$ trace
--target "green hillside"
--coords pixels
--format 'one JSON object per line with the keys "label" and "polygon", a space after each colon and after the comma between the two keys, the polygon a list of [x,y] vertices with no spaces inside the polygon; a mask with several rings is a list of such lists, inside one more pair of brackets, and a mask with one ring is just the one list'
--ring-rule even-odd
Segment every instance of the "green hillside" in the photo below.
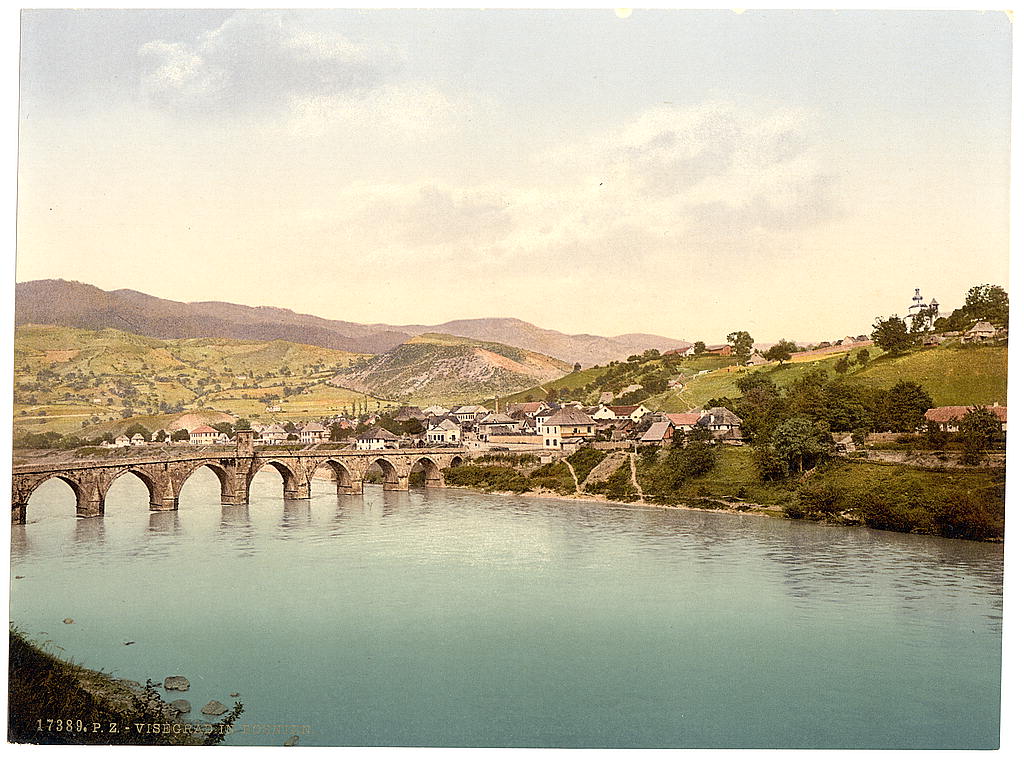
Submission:
{"label": "green hillside", "polygon": [[[931,396],[937,406],[1005,403],[1007,396],[1008,351],[1006,346],[970,346],[951,341],[939,347],[918,349],[895,358],[886,355],[877,348],[870,348],[870,363],[845,374],[846,381],[878,388],[887,388],[902,380],[920,383]],[[740,396],[736,381],[751,369],[729,367],[695,378],[679,390],[654,396],[645,402],[647,406],[669,412],[681,412],[700,406],[712,398]],[[767,373],[776,385],[785,386],[808,371],[822,369],[832,377],[839,376],[833,368],[841,353],[813,361],[791,361],[780,366],[774,364],[757,368],[758,372]]]}
{"label": "green hillside", "polygon": [[571,367],[560,360],[516,347],[443,334],[423,334],[382,354],[354,364],[333,377],[330,383],[381,396],[416,403],[446,402],[490,397],[515,391],[564,374]]}
{"label": "green hillside", "polygon": [[[364,355],[277,340],[193,339],[161,340],[110,329],[95,331],[53,326],[25,325],[15,330],[14,433],[52,431],[90,435],[112,429],[110,422],[136,420],[152,430],[187,411],[203,409],[256,419],[299,419],[345,411],[355,404],[374,407],[383,402],[356,391],[326,385],[324,381]],[[283,408],[280,413],[268,414],[265,409],[271,400]]]}
{"label": "green hillside", "polygon": [[[677,355],[656,355],[652,352],[634,356],[631,360],[581,370],[502,398],[500,403],[511,403],[542,400],[553,394],[563,398],[569,398],[589,404],[597,404],[602,394],[610,392],[625,403],[635,402],[666,389],[671,380],[688,381],[699,373],[713,371],[731,364],[731,358],[718,356],[684,357]],[[641,386],[642,390],[623,392],[632,386]]]}

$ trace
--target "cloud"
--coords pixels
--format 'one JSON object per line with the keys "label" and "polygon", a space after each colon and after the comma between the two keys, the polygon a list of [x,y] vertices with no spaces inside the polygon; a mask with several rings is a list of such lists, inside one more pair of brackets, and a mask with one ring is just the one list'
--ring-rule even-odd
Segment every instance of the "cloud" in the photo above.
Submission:
{"label": "cloud", "polygon": [[286,109],[295,102],[317,98],[328,98],[377,86],[400,65],[402,56],[398,51],[386,47],[361,45],[334,33],[306,28],[287,12],[241,11],[232,15],[217,29],[203,34],[193,42],[151,41],[138,49],[143,68],[142,87],[150,101],[170,109],[202,112],[253,113]]}

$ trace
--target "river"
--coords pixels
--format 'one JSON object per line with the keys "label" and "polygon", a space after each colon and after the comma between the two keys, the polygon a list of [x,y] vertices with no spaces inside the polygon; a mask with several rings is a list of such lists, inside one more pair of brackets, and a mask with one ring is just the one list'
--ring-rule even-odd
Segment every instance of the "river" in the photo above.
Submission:
{"label": "river", "polygon": [[643,747],[993,748],[998,744],[1002,571],[1002,546],[749,516],[666,509],[620,509],[602,504],[484,495],[462,490],[387,492],[369,484],[363,496],[338,496],[330,483],[315,481],[311,500],[284,503],[277,473],[258,473],[249,506],[220,506],[217,477],[204,469],[185,484],[177,512],[150,513],[144,484],[127,475],[110,488],[104,518],[75,519],[72,491],[56,479],[43,484],[30,500],[27,523],[12,530],[12,621],[34,639],[50,641],[78,663],[140,681],[181,674],[191,680],[191,690],[166,696],[191,700],[195,720],[204,702],[238,692],[246,710],[227,743],[281,745],[292,731],[282,725],[301,725],[300,745]]}

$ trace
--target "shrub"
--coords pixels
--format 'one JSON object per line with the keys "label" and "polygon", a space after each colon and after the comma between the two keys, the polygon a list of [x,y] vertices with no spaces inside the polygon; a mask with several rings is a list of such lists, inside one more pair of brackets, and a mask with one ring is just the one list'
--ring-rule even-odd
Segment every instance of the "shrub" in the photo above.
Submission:
{"label": "shrub", "polygon": [[834,516],[842,512],[844,508],[844,493],[840,487],[831,483],[808,483],[802,485],[798,488],[797,495],[800,504],[807,514],[818,514],[828,517]]}
{"label": "shrub", "polygon": [[576,472],[578,478],[581,483],[585,480],[594,468],[604,460],[607,455],[606,452],[589,447],[585,447],[578,450],[567,459],[572,465]]}
{"label": "shrub", "polygon": [[486,491],[508,491],[516,493],[522,493],[530,490],[530,483],[528,479],[517,471],[511,468],[502,466],[485,466],[470,464],[443,469],[443,475],[446,483],[455,486],[466,486],[480,488]]}
{"label": "shrub", "polygon": [[948,493],[939,504],[934,514],[934,520],[940,534],[944,537],[979,540],[1002,536],[1002,512],[988,507],[989,502],[969,493],[957,491]]}

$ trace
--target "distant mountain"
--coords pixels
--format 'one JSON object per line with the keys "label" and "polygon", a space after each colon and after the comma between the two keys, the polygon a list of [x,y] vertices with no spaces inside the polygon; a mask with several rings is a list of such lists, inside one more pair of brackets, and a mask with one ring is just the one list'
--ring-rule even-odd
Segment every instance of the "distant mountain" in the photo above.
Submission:
{"label": "distant mountain", "polygon": [[583,334],[566,334],[512,318],[487,318],[451,321],[438,325],[412,325],[364,324],[326,319],[275,307],[252,307],[223,302],[180,302],[162,299],[132,290],[105,291],[87,284],[61,280],[41,280],[16,284],[15,324],[50,324],[94,330],[109,328],[160,338],[220,337],[263,341],[277,339],[359,353],[379,354],[400,345],[418,334],[440,333],[515,346],[586,367],[621,359],[653,347],[663,351],[686,344],[682,340],[647,334],[629,334],[611,337]]}
{"label": "distant mountain", "polygon": [[512,393],[564,375],[571,367],[566,363],[548,356],[516,347],[444,334],[428,333],[416,337],[380,355],[355,364],[333,377],[328,383],[381,397],[419,402],[468,400]]}

